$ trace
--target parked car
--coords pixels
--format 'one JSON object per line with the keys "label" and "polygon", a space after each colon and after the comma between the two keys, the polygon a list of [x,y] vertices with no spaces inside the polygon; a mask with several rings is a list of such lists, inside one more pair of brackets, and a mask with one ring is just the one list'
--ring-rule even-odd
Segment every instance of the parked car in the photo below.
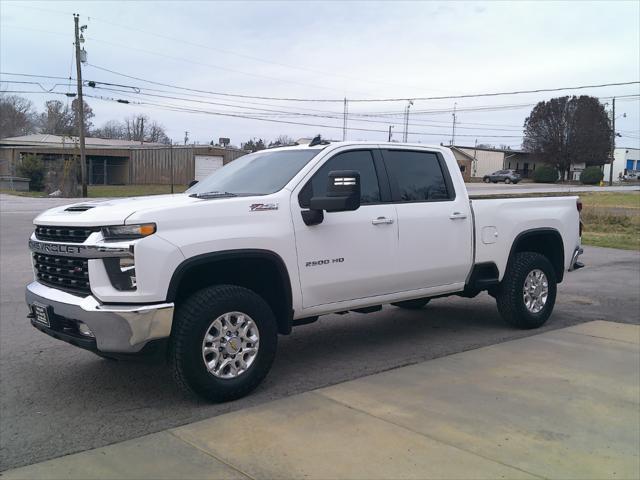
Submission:
{"label": "parked car", "polygon": [[501,170],[493,173],[489,175],[485,175],[482,180],[486,183],[492,183],[503,182],[509,184],[511,183],[516,184],[521,180],[521,176],[516,171],[512,170]]}
{"label": "parked car", "polygon": [[582,266],[577,259],[582,252],[579,198],[570,196],[470,199],[453,153],[446,147],[373,142],[342,142],[327,144],[312,144],[270,149],[240,157],[181,194],[83,202],[51,209],[38,216],[28,245],[33,253],[34,281],[25,288],[32,326],[48,335],[105,357],[126,358],[160,353],[167,359],[180,386],[213,401],[226,401],[246,395],[264,379],[275,357],[279,335],[289,335],[294,327],[312,322],[322,315],[350,311],[364,313],[380,310],[384,303],[407,309],[421,309],[433,298],[455,295],[471,298],[485,290],[496,299],[501,318],[514,327],[528,329],[543,326],[553,311],[558,285],[566,273]]}

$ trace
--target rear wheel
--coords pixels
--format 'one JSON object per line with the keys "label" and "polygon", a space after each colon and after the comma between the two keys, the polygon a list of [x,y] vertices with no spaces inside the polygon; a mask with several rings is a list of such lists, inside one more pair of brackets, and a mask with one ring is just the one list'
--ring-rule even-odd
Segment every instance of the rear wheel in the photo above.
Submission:
{"label": "rear wheel", "polygon": [[391,304],[395,306],[401,308],[413,310],[421,309],[429,303],[430,299],[428,298],[418,298],[420,299],[415,299],[397,302]]}
{"label": "rear wheel", "polygon": [[170,348],[170,362],[176,381],[183,389],[215,402],[228,401],[242,397],[254,389],[267,374],[274,359],[277,345],[277,330],[275,318],[268,304],[258,295],[252,291],[239,286],[221,285],[206,288],[195,293],[176,309]]}
{"label": "rear wheel", "polygon": [[509,324],[517,328],[526,329],[538,328],[544,324],[552,313],[554,307],[557,289],[556,275],[553,267],[547,258],[539,253],[531,252],[521,252],[515,254],[510,262],[496,295],[498,309],[503,319]]}

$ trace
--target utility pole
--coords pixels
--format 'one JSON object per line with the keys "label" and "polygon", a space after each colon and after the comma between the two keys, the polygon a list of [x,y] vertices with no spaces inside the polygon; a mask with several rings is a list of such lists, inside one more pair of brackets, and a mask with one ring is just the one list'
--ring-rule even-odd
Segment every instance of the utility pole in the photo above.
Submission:
{"label": "utility pole", "polygon": [[388,135],[388,142],[391,142],[392,136],[392,127],[394,126],[390,125],[389,124]]}
{"label": "utility pole", "polygon": [[455,135],[456,119],[457,121],[456,115],[456,111],[457,103],[454,103],[454,107],[452,117],[453,117],[452,132],[451,145],[453,146],[455,143]]}
{"label": "utility pole", "polygon": [[348,109],[348,101],[346,97],[344,99],[343,124],[343,136],[342,140],[344,141],[346,140],[347,132]]}
{"label": "utility pole", "polygon": [[613,97],[612,102],[612,133],[611,158],[610,169],[609,182],[609,186],[612,186],[613,182],[613,169],[615,158],[615,143],[616,139],[615,122],[616,118],[615,113],[615,97]]}
{"label": "utility pole", "polygon": [[187,145],[187,143],[189,139],[188,134],[190,133],[187,131],[185,131],[184,144],[185,145]]}
{"label": "utility pole", "polygon": [[144,118],[142,115],[140,118],[140,143],[143,144],[144,142]]}
{"label": "utility pole", "polygon": [[79,27],[79,15],[74,13],[75,41],[75,53],[77,76],[77,104],[76,113],[77,117],[78,133],[80,145],[81,178],[82,184],[82,197],[87,198],[87,176],[86,161],[84,127],[84,107],[82,87],[81,51],[80,48],[80,32],[85,30],[86,26]]}
{"label": "utility pole", "polygon": [[472,176],[475,177],[476,177],[477,173],[477,143],[478,143],[477,139],[475,139],[474,152],[473,163],[472,172]]}
{"label": "utility pole", "polygon": [[171,191],[172,195],[174,192],[174,177],[173,156],[173,142],[174,141],[170,140],[170,171]]}
{"label": "utility pole", "polygon": [[403,137],[403,142],[407,143],[408,139],[409,116],[410,109],[410,106],[413,105],[413,101],[409,100],[407,105],[405,109],[404,130]]}

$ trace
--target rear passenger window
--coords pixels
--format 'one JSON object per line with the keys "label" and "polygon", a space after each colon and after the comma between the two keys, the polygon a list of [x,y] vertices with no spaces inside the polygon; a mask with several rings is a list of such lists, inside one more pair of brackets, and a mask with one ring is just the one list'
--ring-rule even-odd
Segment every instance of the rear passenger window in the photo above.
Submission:
{"label": "rear passenger window", "polygon": [[406,202],[440,200],[448,200],[450,197],[444,175],[436,153],[425,152],[392,150],[383,151],[385,163],[393,188],[395,195],[401,201]]}
{"label": "rear passenger window", "polygon": [[339,170],[355,170],[360,172],[361,186],[361,205],[381,202],[379,183],[371,151],[367,150],[359,150],[341,153],[331,158],[315,173],[310,181],[304,186],[299,195],[299,203],[301,207],[308,208],[310,199],[314,196],[322,196],[326,194],[328,183],[328,175],[330,171]]}

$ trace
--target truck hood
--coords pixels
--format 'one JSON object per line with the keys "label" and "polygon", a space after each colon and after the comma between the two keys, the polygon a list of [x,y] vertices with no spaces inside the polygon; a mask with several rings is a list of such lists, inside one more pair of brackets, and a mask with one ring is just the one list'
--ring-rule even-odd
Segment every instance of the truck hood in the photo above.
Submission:
{"label": "truck hood", "polygon": [[[137,212],[159,208],[176,207],[202,201],[185,194],[171,194],[167,195],[160,195],[136,197],[97,201],[86,201],[54,208],[45,211],[34,219],[34,224],[58,226],[100,226],[124,224],[129,216]],[[217,199],[214,201],[223,201],[226,199]]]}

